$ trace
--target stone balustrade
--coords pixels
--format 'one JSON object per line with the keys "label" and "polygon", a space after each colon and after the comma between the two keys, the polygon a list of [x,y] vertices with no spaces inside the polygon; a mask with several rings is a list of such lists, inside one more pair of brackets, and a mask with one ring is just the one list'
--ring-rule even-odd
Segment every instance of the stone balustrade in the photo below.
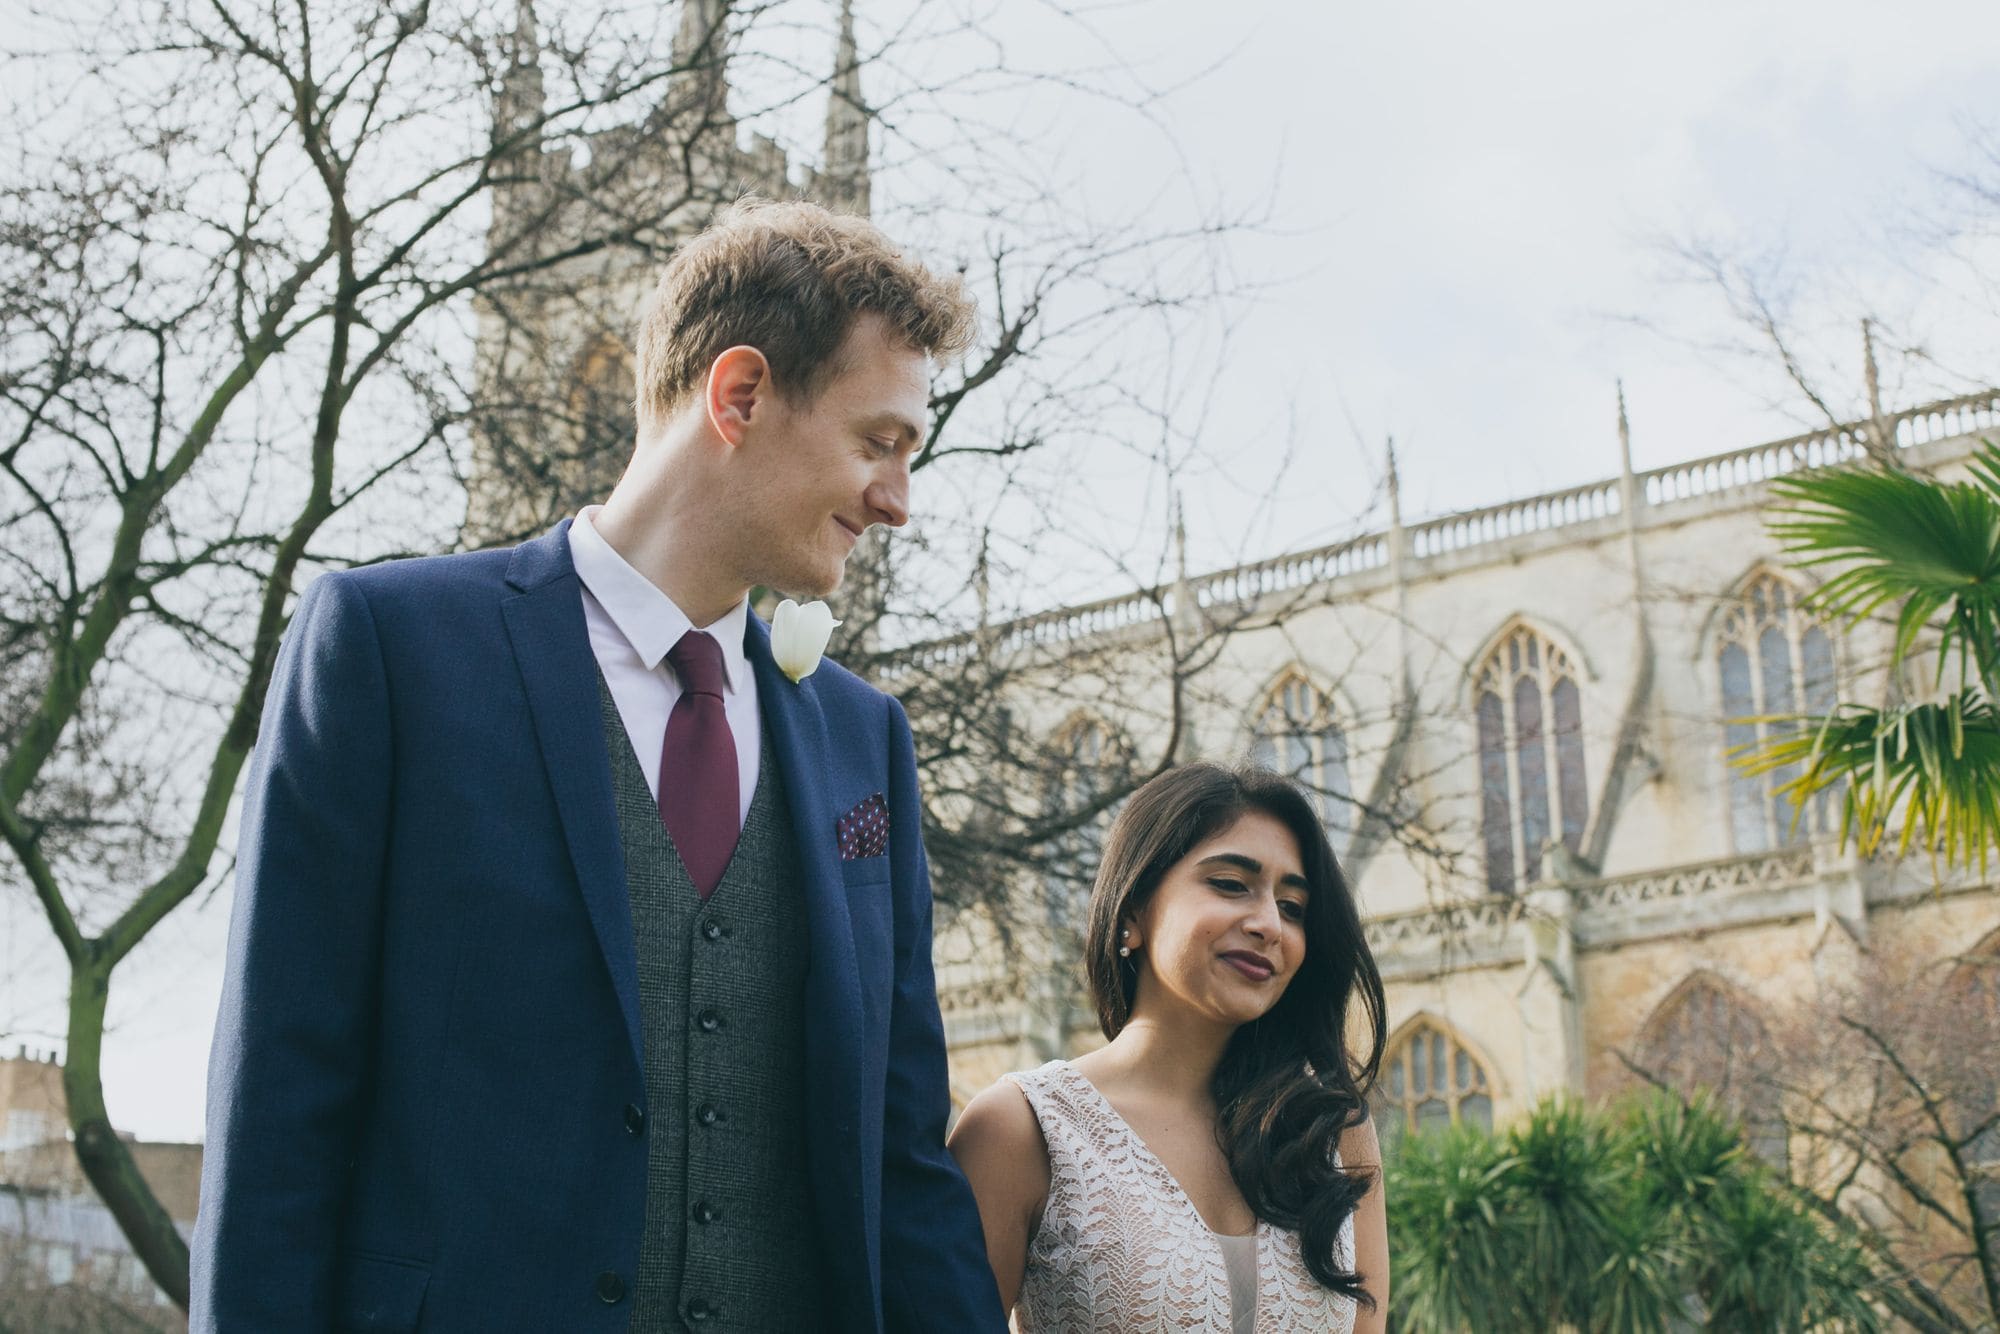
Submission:
{"label": "stone balustrade", "polygon": [[1620,479],[1611,479],[1449,515],[1413,525],[1407,530],[1411,555],[1420,560],[1453,553],[1520,536],[1565,527],[1618,514],[1621,510]]}
{"label": "stone balustrade", "polygon": [[[1169,585],[1019,618],[979,634],[958,635],[908,647],[885,675],[891,681],[917,671],[951,667],[982,651],[1002,657],[1035,646],[1079,643],[1179,614],[1180,587]],[[1635,488],[1645,507],[1665,506],[1753,487],[1789,473],[1852,461],[1864,453],[1867,423],[1850,423],[1634,474]],[[1622,511],[1623,478],[1612,478],[1407,525],[1403,533],[1411,560],[1421,562],[1618,516]],[[1271,596],[1331,585],[1386,568],[1396,534],[1378,530],[1341,543],[1242,565],[1189,580],[1186,588],[1196,608],[1253,608]],[[1884,421],[1898,449],[2000,429],[2000,390],[1989,390],[1902,410]]]}

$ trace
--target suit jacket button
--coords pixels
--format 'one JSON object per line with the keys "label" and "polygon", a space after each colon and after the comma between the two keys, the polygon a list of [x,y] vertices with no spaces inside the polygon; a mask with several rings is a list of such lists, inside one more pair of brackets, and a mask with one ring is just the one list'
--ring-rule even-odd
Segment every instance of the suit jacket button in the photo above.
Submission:
{"label": "suit jacket button", "polygon": [[717,1307],[705,1299],[697,1298],[688,1303],[687,1313],[689,1320],[698,1322],[705,1321],[718,1312]]}
{"label": "suit jacket button", "polygon": [[630,1135],[634,1137],[639,1137],[644,1133],[645,1125],[645,1115],[642,1109],[636,1104],[628,1104],[624,1110],[624,1125]]}
{"label": "suit jacket button", "polygon": [[715,1032],[721,1027],[721,1018],[714,1009],[703,1009],[697,1017],[697,1023],[703,1032]]}
{"label": "suit jacket button", "polygon": [[600,1299],[607,1304],[618,1304],[623,1298],[626,1291],[625,1282],[617,1272],[605,1271],[598,1275],[596,1281],[596,1292]]}
{"label": "suit jacket button", "polygon": [[702,927],[702,933],[705,939],[712,941],[716,941],[722,936],[723,932],[721,925],[717,922],[711,920],[704,923]]}
{"label": "suit jacket button", "polygon": [[720,1216],[719,1209],[705,1201],[699,1201],[693,1207],[693,1217],[696,1222],[702,1224],[708,1224],[717,1220]]}
{"label": "suit jacket button", "polygon": [[712,1103],[703,1103],[697,1109],[696,1116],[699,1123],[705,1126],[712,1126],[718,1123],[722,1118],[721,1113]]}

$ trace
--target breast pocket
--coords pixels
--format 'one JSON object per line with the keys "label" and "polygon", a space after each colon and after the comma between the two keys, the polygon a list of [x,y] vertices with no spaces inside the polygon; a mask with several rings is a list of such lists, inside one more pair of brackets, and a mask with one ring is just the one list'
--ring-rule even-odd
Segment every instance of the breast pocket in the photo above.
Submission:
{"label": "breast pocket", "polygon": [[842,860],[840,864],[844,886],[850,893],[872,886],[879,886],[885,897],[891,876],[890,861],[887,853],[875,856]]}
{"label": "breast pocket", "polygon": [[343,1257],[337,1297],[337,1328],[342,1331],[365,1331],[369,1334],[391,1334],[416,1330],[428,1283],[429,1267],[419,1262],[351,1252]]}
{"label": "breast pocket", "polygon": [[886,1040],[886,1024],[892,986],[894,953],[891,875],[887,855],[842,861],[841,865],[843,886],[853,932],[864,1017],[873,1040]]}

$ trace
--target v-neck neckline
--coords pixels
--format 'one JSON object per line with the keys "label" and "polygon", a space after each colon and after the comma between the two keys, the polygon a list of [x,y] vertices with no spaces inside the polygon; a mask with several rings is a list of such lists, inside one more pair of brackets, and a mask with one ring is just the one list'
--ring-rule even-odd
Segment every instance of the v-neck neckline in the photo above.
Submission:
{"label": "v-neck neckline", "polygon": [[1244,1234],[1223,1233],[1210,1226],[1180,1181],[1094,1083],[1069,1061],[1059,1061],[1064,1072],[1084,1089],[1102,1115],[1131,1143],[1141,1162],[1149,1167],[1181,1203],[1204,1233],[1212,1238],[1237,1240],[1262,1237],[1268,1226],[1260,1217],[1251,1232]]}

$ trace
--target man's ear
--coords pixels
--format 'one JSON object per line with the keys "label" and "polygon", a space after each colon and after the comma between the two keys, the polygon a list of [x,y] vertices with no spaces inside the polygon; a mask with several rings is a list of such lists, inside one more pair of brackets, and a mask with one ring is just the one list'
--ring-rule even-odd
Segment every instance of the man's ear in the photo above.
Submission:
{"label": "man's ear", "polygon": [[712,363],[705,387],[705,406],[710,423],[716,434],[731,446],[739,446],[755,415],[769,400],[772,390],[771,368],[763,353],[750,345],[737,345],[724,350]]}

